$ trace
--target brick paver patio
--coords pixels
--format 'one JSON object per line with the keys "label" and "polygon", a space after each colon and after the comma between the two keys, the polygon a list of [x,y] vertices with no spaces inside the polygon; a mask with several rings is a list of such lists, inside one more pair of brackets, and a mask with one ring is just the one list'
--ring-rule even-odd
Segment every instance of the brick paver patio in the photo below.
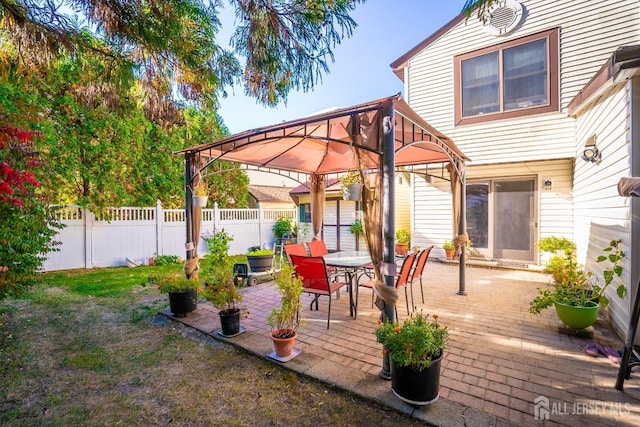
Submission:
{"label": "brick paver patio", "polygon": [[[299,332],[296,346],[302,353],[284,366],[331,383],[405,411],[434,424],[445,425],[600,425],[623,426],[640,425],[640,372],[634,373],[622,392],[613,389],[619,367],[603,356],[595,358],[585,354],[585,345],[592,341],[618,349],[624,345],[610,329],[605,319],[598,319],[593,341],[558,333],[558,320],[553,308],[535,316],[528,312],[528,303],[536,294],[536,288],[549,282],[548,276],[532,272],[471,267],[467,269],[466,296],[458,296],[458,266],[429,261],[423,276],[425,303],[421,303],[418,285],[413,285],[417,310],[439,315],[439,321],[450,328],[450,340],[442,367],[440,399],[433,405],[415,410],[391,395],[389,382],[377,378],[382,364],[381,348],[373,335],[380,312],[371,306],[371,290],[361,288],[357,320],[349,316],[347,292],[343,291],[340,300],[333,300],[330,330],[326,329],[327,299],[320,299],[320,311],[309,311],[310,296],[304,295],[302,316],[307,320],[308,327]],[[272,349],[266,317],[279,299],[272,282],[245,289],[245,302],[251,314],[240,322],[247,332],[227,341],[263,356]],[[206,302],[200,302],[198,310],[180,321],[219,338],[216,332],[219,327],[217,311]],[[536,398],[542,415],[548,409],[548,421],[538,421],[534,416]],[[401,320],[407,317],[403,291],[397,307]]]}

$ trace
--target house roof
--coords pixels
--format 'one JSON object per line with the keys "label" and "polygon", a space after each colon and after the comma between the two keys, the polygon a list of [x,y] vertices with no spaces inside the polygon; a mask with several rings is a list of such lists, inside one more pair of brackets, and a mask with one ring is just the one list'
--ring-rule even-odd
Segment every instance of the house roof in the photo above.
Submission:
{"label": "house roof", "polygon": [[[307,182],[298,186],[291,190],[289,194],[293,195],[297,195],[308,194],[310,193],[310,184],[311,183]],[[339,179],[335,178],[328,178],[326,184],[326,190],[329,191],[340,190],[339,183]]]}
{"label": "house roof", "polygon": [[622,81],[627,80],[640,74],[640,45],[627,46],[619,47],[592,78],[570,102],[567,108],[569,116],[575,116],[585,107],[604,92],[613,83],[618,83]]}
{"label": "house roof", "polygon": [[404,82],[404,68],[408,65],[408,61],[437,40],[466,18],[463,14],[459,14],[435,32],[394,61],[390,65],[394,74]]}
{"label": "house roof", "polygon": [[271,202],[294,203],[290,196],[291,187],[273,186],[248,185],[248,189],[249,193],[259,202]]}

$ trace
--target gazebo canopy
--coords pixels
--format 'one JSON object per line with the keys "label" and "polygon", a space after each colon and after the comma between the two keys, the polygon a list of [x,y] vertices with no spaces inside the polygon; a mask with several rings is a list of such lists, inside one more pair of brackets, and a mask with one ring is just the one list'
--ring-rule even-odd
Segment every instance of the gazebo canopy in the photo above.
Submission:
{"label": "gazebo canopy", "polygon": [[[399,94],[371,102],[243,132],[215,141],[180,151],[185,157],[185,202],[187,263],[184,272],[197,271],[197,247],[201,209],[192,207],[192,189],[197,186],[203,171],[216,160],[230,161],[261,168],[285,170],[309,175],[311,186],[311,205],[314,239],[319,238],[324,208],[324,194],[327,174],[358,170],[364,185],[361,203],[368,247],[375,273],[376,286],[382,284],[382,289],[389,295],[385,298],[384,319],[394,319],[395,287],[394,171],[397,166],[410,166],[434,163],[446,163],[450,165],[454,220],[457,228],[458,237],[465,236],[465,182],[464,163],[467,159],[451,140],[431,126],[410,108]],[[464,295],[465,248],[463,240],[456,240],[460,243],[460,286],[458,294]],[[382,377],[390,378],[388,355],[383,357]]]}
{"label": "gazebo canopy", "polygon": [[185,149],[181,153],[203,155],[209,162],[218,159],[255,166],[313,174],[338,173],[359,168],[359,164],[354,158],[352,148],[361,149],[360,153],[366,153],[363,164],[367,169],[379,168],[383,151],[383,139],[379,137],[384,125],[382,109],[390,103],[395,113],[394,141],[395,165],[402,166],[452,162],[457,165],[467,159],[451,140],[418,116],[398,94],[394,96],[346,108],[342,108],[296,120],[242,132],[217,141]]}

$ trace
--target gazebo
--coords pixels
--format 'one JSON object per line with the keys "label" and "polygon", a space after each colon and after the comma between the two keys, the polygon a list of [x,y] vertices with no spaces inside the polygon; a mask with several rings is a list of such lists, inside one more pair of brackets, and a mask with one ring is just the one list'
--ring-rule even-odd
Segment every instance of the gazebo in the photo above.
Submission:
{"label": "gazebo", "polygon": [[[295,172],[306,177],[311,186],[312,225],[315,237],[319,237],[324,207],[324,192],[327,175],[357,170],[364,184],[362,201],[365,230],[370,254],[375,267],[375,277],[380,283],[393,288],[396,270],[394,247],[394,175],[397,167],[414,168],[421,165],[436,164],[447,165],[451,182],[454,222],[457,226],[455,241],[459,248],[459,295],[465,295],[465,248],[466,236],[465,213],[465,163],[468,159],[450,139],[427,123],[398,94],[389,97],[300,119],[246,131],[212,142],[182,150],[185,160],[186,273],[190,274],[188,266],[197,263],[197,247],[201,209],[192,204],[193,193],[206,169],[216,160],[223,160],[256,167]],[[394,304],[385,304],[384,315],[385,319],[394,319]],[[388,357],[384,356],[381,377],[389,373]]]}

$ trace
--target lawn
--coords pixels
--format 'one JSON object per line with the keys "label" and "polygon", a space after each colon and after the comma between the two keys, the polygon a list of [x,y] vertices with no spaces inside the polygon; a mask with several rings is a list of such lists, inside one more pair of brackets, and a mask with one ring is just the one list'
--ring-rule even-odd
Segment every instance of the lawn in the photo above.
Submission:
{"label": "lawn", "polygon": [[167,305],[168,298],[151,287],[141,286],[152,269],[180,271],[180,264],[156,267],[117,268],[47,273],[42,281],[25,299],[0,301],[0,424],[4,426],[137,425],[223,425],[227,426],[380,425],[398,426],[421,425],[418,421],[282,368],[275,364],[237,350],[156,314]]}

